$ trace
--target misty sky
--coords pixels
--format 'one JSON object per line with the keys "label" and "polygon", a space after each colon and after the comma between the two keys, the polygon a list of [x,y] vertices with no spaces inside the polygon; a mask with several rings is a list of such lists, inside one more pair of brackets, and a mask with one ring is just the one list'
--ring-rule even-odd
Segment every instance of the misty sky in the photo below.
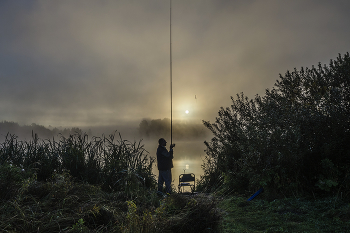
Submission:
{"label": "misty sky", "polygon": [[[170,89],[169,0],[59,0],[54,1],[40,0],[0,0],[0,121],[13,121],[23,124],[37,123],[42,125],[63,126],[111,125],[148,118],[158,119],[170,118]],[[230,97],[242,92],[252,98],[256,94],[263,95],[266,88],[271,88],[277,79],[288,70],[316,65],[320,62],[325,65],[340,54],[350,52],[350,0],[263,0],[259,1],[241,0],[172,0],[173,118],[183,120],[214,120],[220,107],[228,107],[231,103]]]}

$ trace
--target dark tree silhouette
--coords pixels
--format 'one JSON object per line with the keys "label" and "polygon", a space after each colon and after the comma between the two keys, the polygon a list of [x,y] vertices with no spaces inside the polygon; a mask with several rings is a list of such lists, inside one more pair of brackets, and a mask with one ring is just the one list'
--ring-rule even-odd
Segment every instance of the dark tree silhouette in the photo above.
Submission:
{"label": "dark tree silhouette", "polygon": [[227,108],[221,108],[214,124],[204,120],[204,124],[214,135],[211,141],[206,143],[208,148],[206,161],[203,165],[205,173],[201,181],[201,185],[208,184],[213,188],[222,185],[228,189],[242,190],[253,189],[263,186],[269,189],[286,194],[311,193],[329,191],[349,193],[350,189],[350,158],[350,117],[350,61],[349,52],[335,60],[331,60],[329,66],[319,64],[315,67],[288,72],[278,80],[272,90],[266,90],[265,96],[261,97],[257,95],[254,99],[249,99],[242,94],[232,99],[232,105]]}

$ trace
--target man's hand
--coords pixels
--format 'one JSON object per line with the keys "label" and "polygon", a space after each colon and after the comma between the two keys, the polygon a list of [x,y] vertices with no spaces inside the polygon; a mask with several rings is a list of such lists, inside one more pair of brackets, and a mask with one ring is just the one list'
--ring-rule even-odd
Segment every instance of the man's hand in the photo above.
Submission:
{"label": "man's hand", "polygon": [[171,150],[174,146],[175,148],[175,144],[171,144],[170,147]]}

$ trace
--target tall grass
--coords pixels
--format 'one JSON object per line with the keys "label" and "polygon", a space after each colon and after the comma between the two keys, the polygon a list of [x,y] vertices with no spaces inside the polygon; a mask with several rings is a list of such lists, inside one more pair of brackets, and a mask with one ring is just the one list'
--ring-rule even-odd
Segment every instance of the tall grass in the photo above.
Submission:
{"label": "tall grass", "polygon": [[123,139],[119,133],[118,138],[113,134],[106,136],[89,138],[87,134],[78,132],[67,137],[60,136],[59,140],[52,139],[40,140],[35,133],[30,141],[18,141],[16,136],[7,134],[4,142],[0,146],[0,165],[11,165],[22,169],[28,176],[36,174],[38,181],[45,181],[51,178],[54,173],[61,173],[67,170],[71,176],[77,180],[100,185],[104,191],[123,191],[131,193],[140,188],[153,188],[155,184],[155,179],[152,173],[152,167],[155,159],[148,154],[141,142],[132,142]]}
{"label": "tall grass", "polygon": [[65,137],[61,136],[58,140],[41,140],[34,133],[31,141],[19,141],[16,136],[7,134],[5,141],[0,146],[0,232],[145,232],[217,232],[220,217],[217,209],[215,200],[204,196],[183,196],[175,193],[168,197],[161,197],[157,196],[155,178],[152,172],[153,160],[140,142],[132,142],[122,139],[121,135],[114,134],[107,136],[89,138],[86,134],[78,133]]}

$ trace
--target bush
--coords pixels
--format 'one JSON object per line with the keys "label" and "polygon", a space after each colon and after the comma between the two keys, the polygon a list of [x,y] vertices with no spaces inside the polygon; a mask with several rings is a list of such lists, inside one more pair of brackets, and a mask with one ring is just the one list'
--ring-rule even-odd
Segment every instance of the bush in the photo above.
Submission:
{"label": "bush", "polygon": [[237,191],[256,190],[262,185],[267,190],[287,195],[307,193],[330,193],[340,192],[349,193],[350,144],[348,143],[350,139],[349,117],[350,113],[350,57],[348,53],[330,62],[330,66],[320,65],[311,69],[303,68],[299,71],[288,72],[278,80],[272,90],[266,90],[265,96],[261,97],[257,95],[254,99],[249,99],[242,94],[235,99],[231,96],[232,104],[229,108],[221,108],[214,124],[204,120],[204,125],[215,135],[211,142],[206,142],[208,160],[203,164],[204,174],[200,183],[212,185],[221,184],[228,189],[233,189]]}
{"label": "bush", "polygon": [[16,193],[18,188],[21,187],[23,181],[29,176],[27,172],[23,169],[14,165],[5,163],[5,164],[0,165],[0,199],[5,199],[3,200],[9,199],[14,197],[13,193]]}

